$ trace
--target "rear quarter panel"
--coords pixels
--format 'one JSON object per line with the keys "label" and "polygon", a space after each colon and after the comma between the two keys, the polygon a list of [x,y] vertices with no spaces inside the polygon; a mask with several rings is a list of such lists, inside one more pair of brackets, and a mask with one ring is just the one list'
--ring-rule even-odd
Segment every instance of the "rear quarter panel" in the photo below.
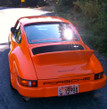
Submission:
{"label": "rear quarter panel", "polygon": [[95,55],[93,54],[90,59],[90,64],[94,73],[97,74],[95,73],[100,73],[104,71],[102,65],[101,64]]}
{"label": "rear quarter panel", "polygon": [[30,56],[29,50],[26,43],[25,44],[24,38],[23,38],[21,43],[19,44],[16,43],[11,33],[11,48],[9,54],[9,60],[10,72],[14,72],[15,71],[19,77],[24,78],[22,79],[35,80],[37,79],[36,76],[35,70]]}

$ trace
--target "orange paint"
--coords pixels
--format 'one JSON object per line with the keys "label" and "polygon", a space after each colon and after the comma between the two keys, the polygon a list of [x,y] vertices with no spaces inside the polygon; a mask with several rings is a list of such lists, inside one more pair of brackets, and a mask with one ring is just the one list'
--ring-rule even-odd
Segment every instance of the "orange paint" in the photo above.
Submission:
{"label": "orange paint", "polygon": [[[96,57],[93,52],[95,52],[88,47],[88,46],[84,44],[79,34],[73,25],[68,21],[62,18],[57,17],[53,16],[35,16],[31,17],[25,17],[18,19],[17,23],[15,24],[15,28],[19,30],[20,29],[21,30],[21,34],[18,33],[20,37],[15,38],[15,34],[11,33],[9,36],[10,42],[10,51],[8,57],[9,55],[10,77],[11,85],[23,96],[34,98],[37,97],[43,97],[58,96],[58,91],[60,86],[64,86],[64,88],[75,85],[77,85],[79,93],[84,92],[95,90],[101,88],[105,85],[106,81],[106,77],[103,73],[103,77],[99,79],[95,80],[95,74],[97,74],[103,72],[103,69],[100,63]],[[71,25],[74,29],[80,40],[76,41],[66,41],[42,43],[29,44],[27,40],[25,31],[24,30],[24,26],[28,24],[44,23],[48,22],[61,22],[66,23]],[[57,47],[55,49],[59,49],[58,51],[51,51],[53,48],[48,48],[51,50],[49,51],[43,51],[42,53],[38,53],[41,51],[39,50],[37,54],[37,49],[34,50],[36,50],[35,55],[32,50],[35,48],[41,49],[41,47],[47,47],[45,48],[51,47]],[[74,49],[75,50],[66,49],[69,45],[73,47]],[[84,47],[81,49],[77,49],[74,47],[78,47],[80,46]],[[64,46],[61,50],[58,47],[63,45]],[[17,26],[20,25],[20,28]],[[20,80],[17,78],[21,78]]]}

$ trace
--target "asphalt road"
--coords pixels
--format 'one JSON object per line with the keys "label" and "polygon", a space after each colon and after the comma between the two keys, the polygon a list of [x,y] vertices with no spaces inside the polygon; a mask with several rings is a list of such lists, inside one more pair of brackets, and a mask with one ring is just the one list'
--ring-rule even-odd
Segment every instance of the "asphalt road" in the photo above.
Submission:
{"label": "asphalt road", "polygon": [[[59,97],[43,98],[38,98],[32,99],[27,102],[26,102],[21,98],[23,97],[19,95],[17,91],[11,89],[10,86],[9,74],[8,55],[9,50],[8,46],[7,39],[9,31],[9,28],[13,25],[16,18],[25,14],[25,12],[31,13],[32,12],[37,14],[37,12],[43,14],[44,14],[44,12],[36,10],[33,10],[27,9],[27,12],[26,9],[1,9],[0,12],[0,109],[107,109],[107,83],[106,86],[103,88],[99,89],[95,91],[83,93],[80,94],[63,97]],[[101,62],[103,66],[106,73],[107,75],[107,58],[104,57],[97,53],[97,56]],[[17,14],[17,15],[15,14],[16,12]],[[15,15],[17,16],[14,16]]]}

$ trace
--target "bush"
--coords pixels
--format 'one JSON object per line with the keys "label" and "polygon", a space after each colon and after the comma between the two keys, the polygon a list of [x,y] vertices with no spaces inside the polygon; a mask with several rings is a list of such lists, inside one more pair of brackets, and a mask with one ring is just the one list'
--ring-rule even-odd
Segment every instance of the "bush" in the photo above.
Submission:
{"label": "bush", "polygon": [[[10,6],[19,7],[21,4],[21,0],[1,0],[0,3],[1,6]],[[25,0],[26,6],[32,6],[30,7],[34,6],[38,6],[37,5],[41,6],[45,5],[45,1],[43,0]]]}
{"label": "bush", "polygon": [[[102,53],[106,55],[107,57],[107,36],[106,38],[107,34],[107,12],[107,0],[77,0],[57,0],[60,1],[56,4],[56,8],[59,14],[63,17],[69,20],[71,20],[78,29],[81,34],[82,32],[82,35],[81,35],[84,41],[97,50]],[[68,3],[66,2],[68,1]]]}
{"label": "bush", "polygon": [[[92,37],[88,37],[90,35],[87,35],[87,39],[89,39],[86,41],[98,50],[99,52],[104,53],[107,49],[107,39],[106,34],[107,36],[107,31],[106,26],[107,28],[107,21],[106,23],[107,16],[106,9],[107,3],[103,2],[102,2],[99,0],[98,1],[92,0],[92,1],[90,0],[86,2],[87,1],[81,0],[76,0],[78,1],[74,2],[75,7],[78,7],[81,11],[81,15],[82,13],[84,21],[83,24],[85,29],[87,29],[87,31],[93,32],[92,35]],[[91,39],[91,43],[90,41]]]}
{"label": "bush", "polygon": [[0,3],[1,6],[16,6],[16,7],[20,6],[20,0],[1,0]]}

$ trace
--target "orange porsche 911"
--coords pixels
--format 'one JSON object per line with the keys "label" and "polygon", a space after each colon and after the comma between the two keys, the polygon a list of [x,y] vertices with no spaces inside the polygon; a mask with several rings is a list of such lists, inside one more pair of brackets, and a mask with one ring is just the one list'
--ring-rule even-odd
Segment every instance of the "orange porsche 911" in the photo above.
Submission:
{"label": "orange porsche 911", "polygon": [[17,20],[15,26],[11,28],[11,32],[9,36],[9,43],[10,51],[8,57],[9,57],[10,77],[11,86],[19,92],[22,96],[30,98],[43,97],[60,96],[64,96],[95,90],[101,88],[105,85],[106,81],[106,77],[104,73],[104,71],[100,63],[94,54],[94,51],[89,48],[86,44],[84,44],[79,34],[73,25],[73,24],[66,20],[62,18],[54,16],[31,16],[27,17],[23,17]]}

